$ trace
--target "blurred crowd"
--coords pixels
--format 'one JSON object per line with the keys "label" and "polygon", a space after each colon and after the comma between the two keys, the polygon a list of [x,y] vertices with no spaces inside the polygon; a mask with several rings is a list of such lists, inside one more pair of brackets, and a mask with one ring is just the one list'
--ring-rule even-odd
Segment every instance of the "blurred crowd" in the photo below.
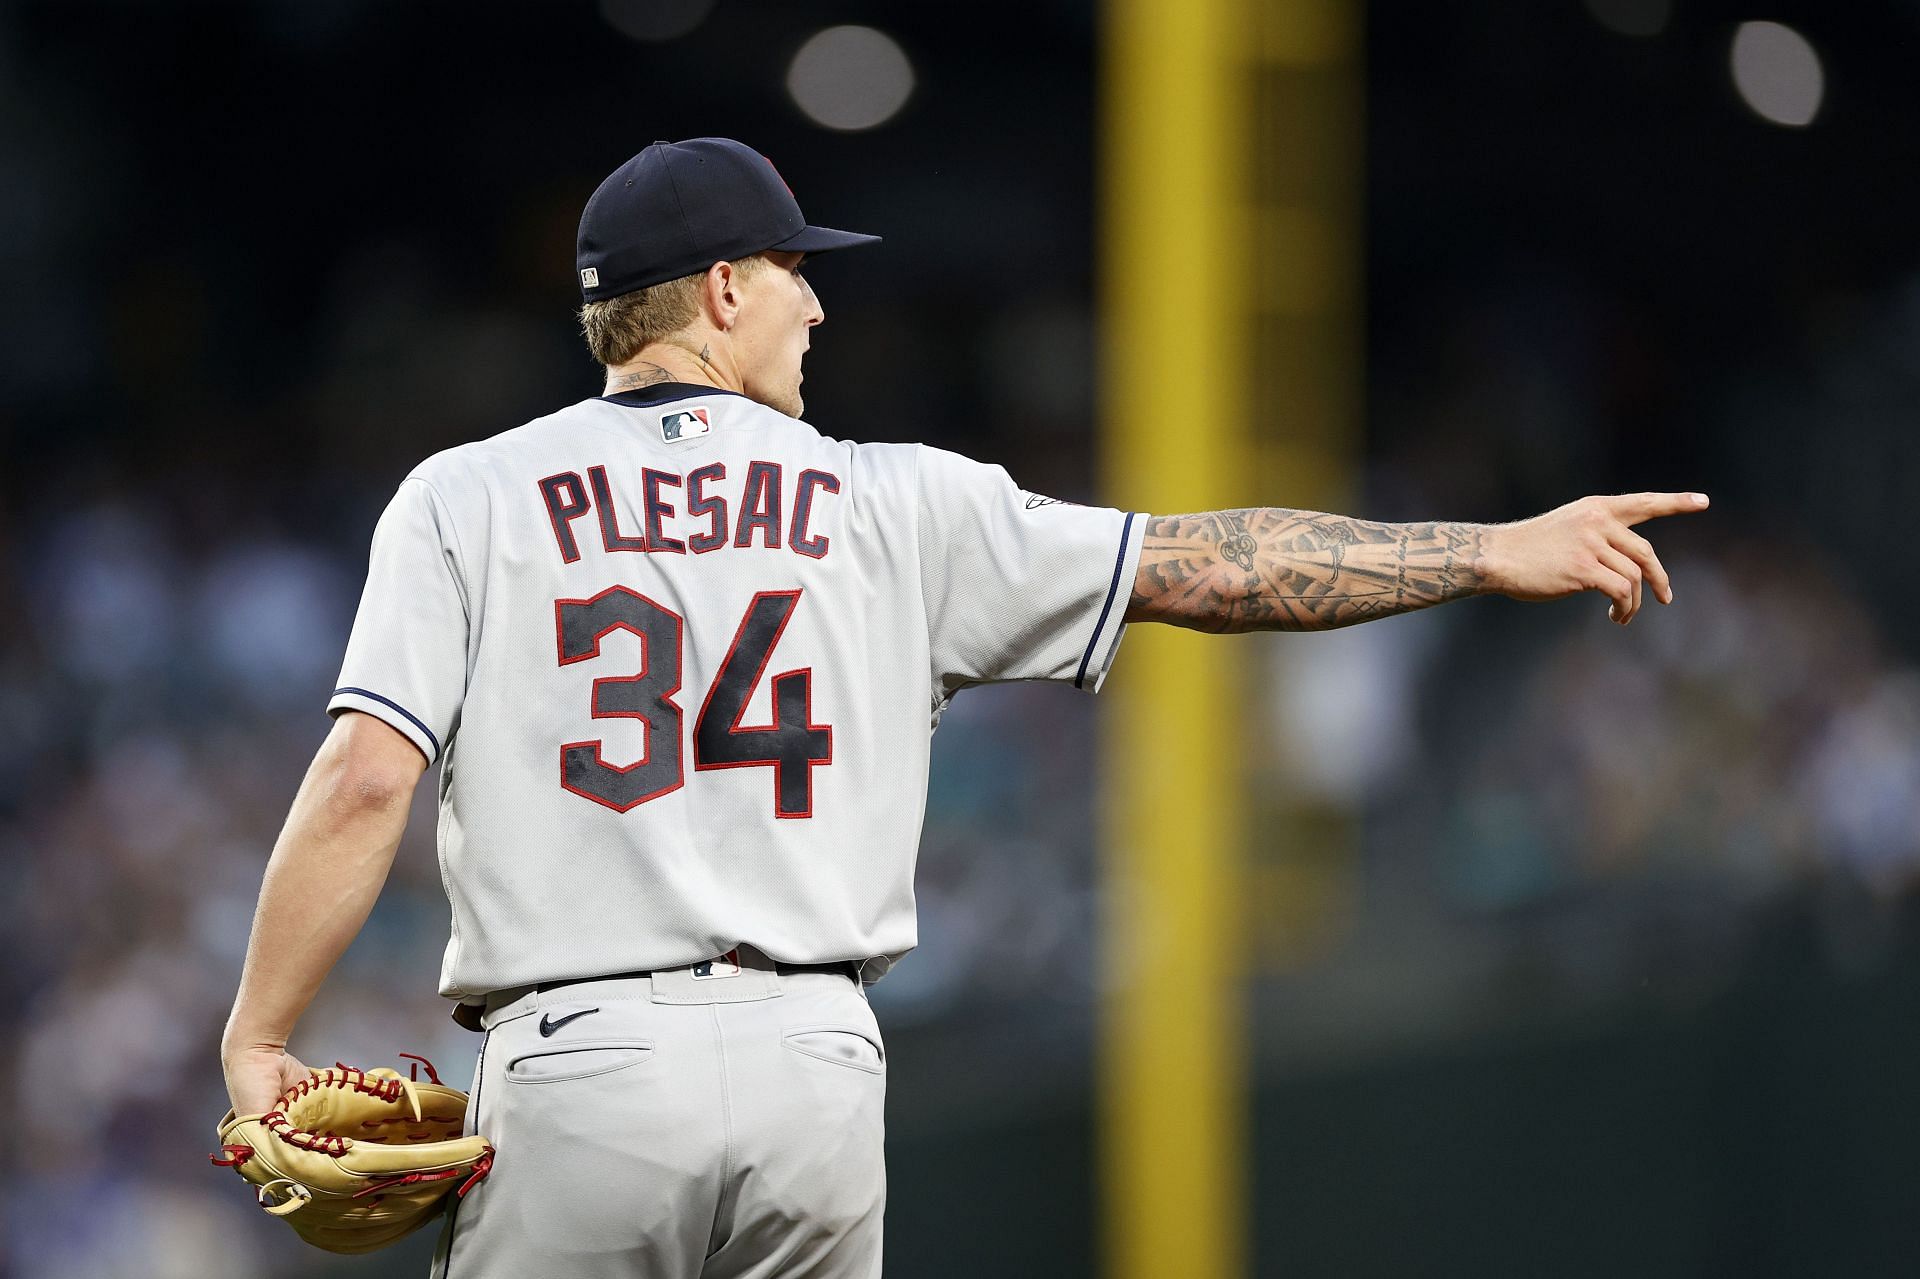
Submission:
{"label": "blurred crowd", "polygon": [[1336,858],[1335,884],[1302,946],[1278,945],[1266,1038],[1284,1058],[1303,1061],[1540,1017],[1589,1021],[1605,1010],[1652,1006],[1695,1011],[1765,962],[1784,922],[1810,921],[1821,963],[1843,973],[1870,967],[1920,924],[1920,671],[1807,549],[1736,534],[1714,549],[1667,559],[1677,597],[1671,609],[1652,604],[1624,631],[1606,619],[1604,601],[1540,608],[1503,602],[1437,612],[1348,633],[1274,641],[1264,732],[1282,740],[1274,780],[1292,814],[1327,806],[1358,815],[1349,843],[1273,836],[1269,856]]}
{"label": "blurred crowd", "polygon": [[1472,738],[1448,744],[1447,794],[1425,794],[1423,809],[1440,817],[1442,877],[1448,896],[1464,910],[1488,913],[1552,899],[1591,883],[1711,881],[1728,901],[1755,900],[1822,873],[1841,877],[1878,898],[1897,898],[1920,878],[1920,671],[1889,652],[1871,617],[1824,572],[1819,555],[1753,538],[1712,559],[1681,559],[1671,567],[1685,593],[1622,635],[1591,615],[1521,671],[1515,687],[1490,698]]}

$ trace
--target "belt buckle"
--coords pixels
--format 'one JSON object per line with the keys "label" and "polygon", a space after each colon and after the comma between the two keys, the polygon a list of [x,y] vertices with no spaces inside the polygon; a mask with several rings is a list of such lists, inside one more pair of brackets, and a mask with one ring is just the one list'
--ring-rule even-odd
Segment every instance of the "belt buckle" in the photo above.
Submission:
{"label": "belt buckle", "polygon": [[737,977],[742,970],[739,953],[736,947],[720,956],[692,965],[690,973],[693,980],[710,980]]}

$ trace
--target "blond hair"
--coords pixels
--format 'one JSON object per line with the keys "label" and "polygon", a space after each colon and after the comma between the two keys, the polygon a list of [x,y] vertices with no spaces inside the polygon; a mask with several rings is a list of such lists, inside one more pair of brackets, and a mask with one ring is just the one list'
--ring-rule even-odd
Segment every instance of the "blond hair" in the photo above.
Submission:
{"label": "blond hair", "polygon": [[[583,305],[578,318],[583,335],[594,358],[606,367],[630,362],[644,348],[684,330],[698,317],[706,275],[704,271]],[[757,270],[765,259],[756,255],[729,262],[738,277]]]}

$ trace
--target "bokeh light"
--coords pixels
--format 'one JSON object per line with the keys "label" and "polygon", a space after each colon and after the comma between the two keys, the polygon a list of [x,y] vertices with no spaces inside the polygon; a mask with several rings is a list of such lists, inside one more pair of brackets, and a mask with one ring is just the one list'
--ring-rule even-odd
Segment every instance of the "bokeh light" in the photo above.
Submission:
{"label": "bokeh light", "polygon": [[716,0],[600,0],[599,9],[604,19],[613,27],[633,39],[645,42],[664,42],[689,34],[701,24],[714,8]]}
{"label": "bokeh light", "polygon": [[1638,37],[1654,36],[1664,31],[1671,16],[1671,0],[1586,0],[1586,7],[1593,18],[1603,26],[1619,34]]}
{"label": "bokeh light", "polygon": [[1730,57],[1733,80],[1745,104],[1766,121],[1798,128],[1811,122],[1819,110],[1824,92],[1824,76],[1818,55],[1806,38],[1788,26],[1768,21],[1752,21],[1741,24],[1734,37]]}
{"label": "bokeh light", "polygon": [[797,106],[815,123],[834,130],[857,131],[875,127],[893,118],[905,104],[915,85],[914,69],[899,44],[885,33],[869,27],[848,25],[822,29],[797,50],[787,74],[787,87]]}

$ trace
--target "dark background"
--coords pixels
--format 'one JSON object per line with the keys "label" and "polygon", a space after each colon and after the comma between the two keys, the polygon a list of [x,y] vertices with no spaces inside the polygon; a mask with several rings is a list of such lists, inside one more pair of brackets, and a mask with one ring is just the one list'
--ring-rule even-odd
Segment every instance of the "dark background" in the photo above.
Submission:
{"label": "dark background", "polygon": [[[1252,638],[1255,719],[1280,786],[1358,819],[1314,943],[1275,950],[1253,986],[1253,1271],[1273,1275],[1894,1275],[1914,1269],[1920,961],[1920,617],[1907,535],[1920,478],[1918,5],[1776,5],[1764,13],[1678,0],[1659,35],[1620,36],[1582,5],[1476,2],[1367,9],[1367,410],[1355,513],[1385,518],[1514,519],[1591,491],[1704,488],[1713,513],[1653,529],[1678,599],[1619,632],[1593,599],[1540,608],[1490,600],[1328,636]],[[597,392],[597,371],[573,333],[572,225],[598,179],[654,138],[737,135],[773,157],[814,221],[884,234],[886,243],[809,269],[829,316],[808,363],[808,418],[837,437],[927,440],[1007,465],[1026,487],[1079,498],[1096,492],[1096,7],[1080,2],[931,6],[723,1],[687,36],[638,43],[587,4],[14,3],[0,8],[0,1008],[5,1010],[1,1270],[17,1276],[423,1274],[428,1240],[354,1263],[305,1250],[204,1160],[223,1101],[216,1051],[266,851],[316,745],[377,511],[418,459]],[[921,863],[922,949],[873,992],[891,1046],[889,1272],[1077,1275],[1095,1265],[1093,702],[1055,689],[970,691],[942,723]],[[463,1080],[474,1048],[432,992],[446,912],[422,808],[380,907],[295,1039],[306,1059],[376,1062],[423,1050]],[[869,22],[901,42],[918,82],[900,115],[867,133],[811,125],[782,87],[788,59],[814,30]],[[1743,106],[1727,71],[1737,21],[1789,22],[1820,52],[1827,92],[1809,128],[1769,125]]]}

